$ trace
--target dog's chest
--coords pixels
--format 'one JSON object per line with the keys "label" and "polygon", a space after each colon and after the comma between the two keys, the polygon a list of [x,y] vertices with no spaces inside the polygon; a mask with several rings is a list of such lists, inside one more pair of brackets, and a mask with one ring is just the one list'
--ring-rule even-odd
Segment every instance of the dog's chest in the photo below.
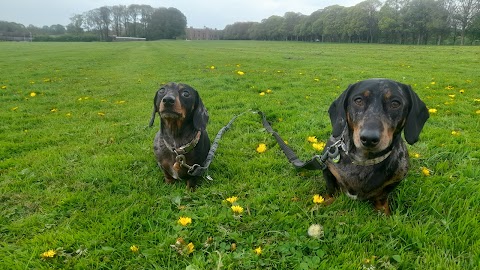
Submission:
{"label": "dog's chest", "polygon": [[390,157],[378,164],[366,166],[358,165],[352,163],[349,157],[348,157],[342,153],[341,161],[337,163],[327,162],[328,169],[335,177],[339,186],[349,197],[363,200],[376,196],[385,187],[389,185],[402,180],[405,176],[408,170],[408,154],[404,145],[402,145],[399,149],[393,150]]}

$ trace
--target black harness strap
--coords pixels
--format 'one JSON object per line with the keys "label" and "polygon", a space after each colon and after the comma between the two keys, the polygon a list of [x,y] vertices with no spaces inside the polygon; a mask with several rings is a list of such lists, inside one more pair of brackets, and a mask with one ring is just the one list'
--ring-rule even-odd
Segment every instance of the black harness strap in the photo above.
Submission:
{"label": "black harness strap", "polygon": [[201,166],[197,164],[190,166],[181,164],[184,166],[188,166],[188,174],[192,176],[198,176],[203,175],[205,171],[207,171],[214,157],[216,151],[218,147],[218,144],[220,140],[223,135],[231,126],[237,117],[238,117],[244,114],[249,111],[247,111],[235,116],[230,120],[226,126],[219,130],[212,144],[205,160],[203,166]]}
{"label": "black harness strap", "polygon": [[280,147],[286,156],[289,162],[293,165],[298,169],[317,170],[325,170],[327,167],[325,162],[329,158],[335,160],[339,155],[339,143],[336,143],[329,147],[325,149],[322,155],[316,155],[310,160],[306,162],[300,161],[294,152],[284,141],[276,131],[274,131],[270,124],[266,119],[265,113],[258,111],[262,118],[262,123],[267,132],[271,133],[275,138]]}

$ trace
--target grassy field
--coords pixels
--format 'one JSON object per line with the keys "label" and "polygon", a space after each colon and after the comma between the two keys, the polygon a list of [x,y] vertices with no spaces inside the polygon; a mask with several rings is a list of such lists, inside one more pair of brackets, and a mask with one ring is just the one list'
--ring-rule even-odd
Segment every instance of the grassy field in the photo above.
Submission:
{"label": "grassy field", "polygon": [[[478,47],[444,47],[268,42],[206,42],[163,41],[134,43],[0,43],[0,269],[477,269],[480,265],[480,79],[479,75],[480,51]],[[343,194],[330,206],[314,205],[313,195],[325,193],[325,185],[320,171],[296,171],[287,161],[271,135],[263,131],[258,114],[248,113],[240,116],[223,138],[209,172],[212,180],[204,180],[195,192],[187,191],[185,183],[166,185],[152,153],[152,140],[159,127],[147,128],[154,94],[159,85],[171,81],[188,83],[199,91],[210,115],[208,130],[212,139],[231,117],[248,110],[263,110],[276,129],[305,161],[318,152],[306,139],[311,135],[325,142],[331,131],[327,110],[331,102],[351,83],[371,77],[385,77],[411,84],[432,112],[418,143],[409,147],[412,166],[407,177],[391,196],[392,216],[386,217],[375,212],[369,203],[353,201]],[[324,235],[318,239],[308,236],[307,231],[311,224],[322,224]],[[237,196],[236,205],[243,207],[242,216],[234,214],[227,198]],[[262,142],[268,147],[264,153],[257,153],[256,148]],[[181,217],[192,218],[185,227],[179,223]]]}

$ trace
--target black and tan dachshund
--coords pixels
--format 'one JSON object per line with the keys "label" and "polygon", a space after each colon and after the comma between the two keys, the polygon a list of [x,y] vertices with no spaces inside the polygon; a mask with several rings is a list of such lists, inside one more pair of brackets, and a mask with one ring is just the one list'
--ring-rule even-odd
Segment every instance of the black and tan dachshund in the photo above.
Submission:
{"label": "black and tan dachshund", "polygon": [[420,133],[429,116],[428,109],[409,85],[386,79],[369,79],[350,85],[330,106],[329,113],[333,130],[332,135],[327,143],[327,147],[336,144],[341,146],[339,159],[327,161],[327,169],[323,171],[330,203],[337,191],[343,191],[350,197],[354,199],[365,200],[372,202],[376,209],[390,215],[388,195],[400,182],[406,176],[409,166],[409,157],[407,148],[401,136],[402,130],[406,141],[410,144],[417,142]]}
{"label": "black and tan dachshund", "polygon": [[210,141],[206,129],[209,117],[206,109],[197,91],[186,84],[168,83],[160,88],[156,93],[154,100],[154,108],[150,122],[150,126],[152,126],[157,112],[160,117],[160,129],[157,133],[154,139],[154,152],[159,167],[163,170],[166,183],[172,183],[176,180],[186,180],[188,188],[192,189],[196,187],[198,177],[193,177],[188,174],[188,167],[195,164],[202,165],[206,158],[210,148]]}

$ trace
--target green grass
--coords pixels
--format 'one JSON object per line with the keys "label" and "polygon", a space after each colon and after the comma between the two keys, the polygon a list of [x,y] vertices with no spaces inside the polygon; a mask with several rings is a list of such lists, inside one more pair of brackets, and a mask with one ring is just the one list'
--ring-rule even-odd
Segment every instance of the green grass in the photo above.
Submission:
{"label": "green grass", "polygon": [[[263,42],[204,42],[162,41],[142,43],[0,43],[0,269],[364,269],[476,269],[480,264],[480,138],[480,80],[478,76],[479,47],[434,47]],[[235,115],[250,109],[264,111],[275,128],[305,161],[316,153],[306,138],[313,135],[325,142],[331,131],[327,110],[331,102],[351,83],[371,77],[385,77],[411,84],[430,109],[437,109],[425,126],[419,142],[409,149],[420,157],[413,157],[410,173],[391,196],[392,217],[377,214],[368,203],[353,201],[342,194],[332,205],[313,208],[312,195],[325,193],[325,185],[320,171],[299,172],[289,165],[273,138],[263,130],[258,115],[250,113],[241,116],[224,136],[209,171],[212,181],[204,180],[195,192],[187,192],[185,183],[166,185],[152,153],[152,141],[157,128],[146,128],[152,108],[153,95],[160,84],[171,81],[188,83],[199,91],[210,115],[208,130],[211,138]],[[195,245],[194,253],[181,255],[171,247],[179,237]],[[244,211],[241,218],[235,219],[226,198],[236,196]],[[307,228],[314,223],[322,224],[325,234],[320,240],[309,238]],[[176,221],[182,216],[192,217],[193,223],[183,228]],[[260,155],[255,150],[259,143],[265,143],[269,149]],[[41,254],[48,250],[57,250],[53,258],[42,259]],[[430,176],[422,175],[422,166],[432,171]],[[207,248],[203,245],[210,236],[214,239]],[[133,244],[140,248],[136,253],[129,250]],[[258,246],[262,248],[261,256],[253,252]],[[268,88],[272,93],[260,96]]]}

